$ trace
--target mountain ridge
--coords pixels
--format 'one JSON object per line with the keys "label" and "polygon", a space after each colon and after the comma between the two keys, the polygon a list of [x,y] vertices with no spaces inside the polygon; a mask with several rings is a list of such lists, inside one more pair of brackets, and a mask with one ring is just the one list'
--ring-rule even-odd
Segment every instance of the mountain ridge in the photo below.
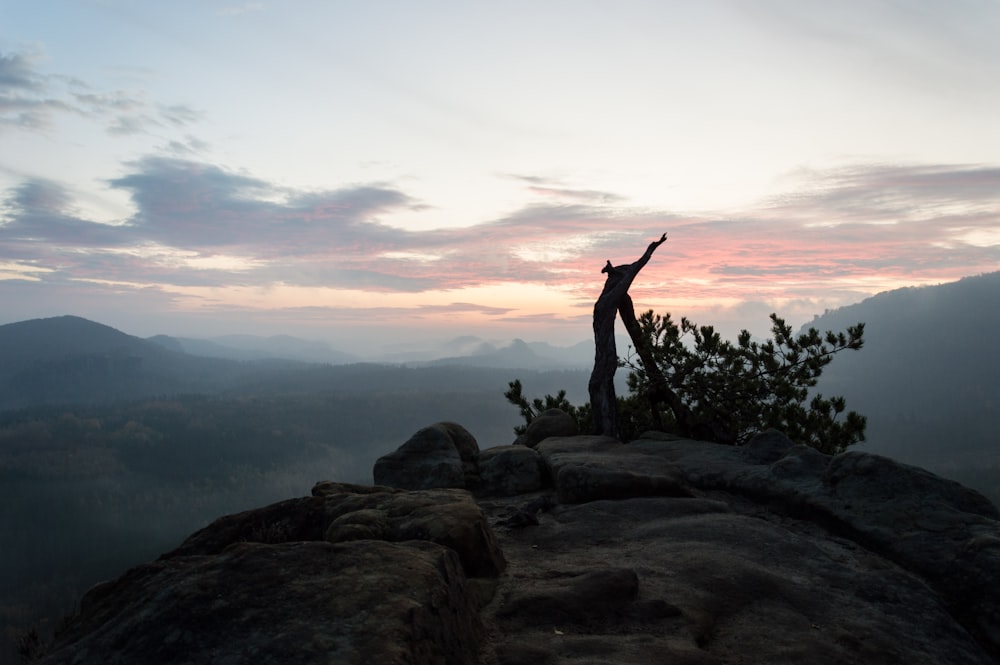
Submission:
{"label": "mountain ridge", "polygon": [[839,331],[862,320],[865,324],[865,345],[859,352],[842,353],[825,369],[815,389],[819,393],[845,396],[848,408],[868,417],[868,440],[858,448],[924,467],[996,495],[1000,494],[1000,482],[992,480],[993,490],[983,487],[982,474],[991,471],[1000,478],[1000,446],[995,435],[1000,428],[1000,347],[995,342],[995,332],[1000,326],[1000,272],[992,272],[934,286],[910,287],[880,293],[853,305],[826,312],[803,327]]}

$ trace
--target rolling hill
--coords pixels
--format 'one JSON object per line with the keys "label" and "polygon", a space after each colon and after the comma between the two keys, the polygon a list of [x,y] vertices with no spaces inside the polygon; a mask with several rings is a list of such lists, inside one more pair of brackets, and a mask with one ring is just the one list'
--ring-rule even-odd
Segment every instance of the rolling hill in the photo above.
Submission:
{"label": "rolling hill", "polygon": [[0,326],[0,411],[42,404],[70,403],[97,404],[149,395],[188,392],[212,392],[221,389],[244,372],[239,363],[221,359],[198,357],[175,351],[156,343],[126,334],[111,327],[76,316],[62,316],[30,320]]}

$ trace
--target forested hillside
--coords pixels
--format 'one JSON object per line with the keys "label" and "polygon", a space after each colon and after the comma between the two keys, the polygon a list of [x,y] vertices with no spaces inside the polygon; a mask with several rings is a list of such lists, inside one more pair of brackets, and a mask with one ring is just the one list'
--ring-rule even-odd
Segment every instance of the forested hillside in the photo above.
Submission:
{"label": "forested hillside", "polygon": [[105,325],[74,316],[63,316],[45,319],[38,319],[0,326],[0,411],[46,404],[76,403],[107,404],[117,400],[183,392],[214,393],[236,384],[255,369],[254,365],[215,358],[196,357],[168,349],[158,344],[129,335]]}
{"label": "forested hillside", "polygon": [[920,466],[975,487],[1000,504],[1000,345],[996,342],[1000,324],[1000,271],[933,287],[907,288],[880,294],[855,305],[828,312],[808,324],[821,330],[837,330],[862,320],[866,323],[863,351],[839,357],[827,367],[818,387],[819,392],[845,395],[848,406],[868,416],[868,440],[859,448]]}

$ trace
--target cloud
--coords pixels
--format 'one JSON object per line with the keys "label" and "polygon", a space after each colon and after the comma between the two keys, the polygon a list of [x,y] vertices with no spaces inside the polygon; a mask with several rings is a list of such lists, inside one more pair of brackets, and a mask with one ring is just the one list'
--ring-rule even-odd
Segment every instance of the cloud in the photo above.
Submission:
{"label": "cloud", "polygon": [[965,165],[924,165],[916,166],[876,165],[870,166],[858,165],[821,173],[805,170],[792,175],[791,183],[803,183],[806,187],[772,203],[776,212],[794,212],[797,208],[814,210],[827,216],[826,220],[816,220],[822,223],[835,224],[844,218],[872,223],[881,221],[893,223],[920,218],[926,209],[937,217],[944,213],[970,213],[985,203],[987,212],[995,212],[1000,181],[1000,168],[991,166]]}
{"label": "cloud", "polygon": [[76,251],[90,248],[113,247],[130,242],[130,238],[114,227],[106,224],[95,223],[81,218],[75,213],[73,192],[57,183],[41,179],[30,179],[11,189],[0,203],[3,223],[0,227],[0,247],[11,249],[18,247],[33,248],[42,255],[57,247],[66,247]]}
{"label": "cloud", "polygon": [[615,203],[623,201],[622,197],[614,193],[590,189],[579,189],[568,187],[557,180],[530,175],[511,175],[507,177],[526,183],[528,192],[552,199],[562,199],[583,202],[592,202],[604,204]]}
{"label": "cloud", "polygon": [[400,191],[387,186],[362,185],[321,192],[301,192],[283,188],[247,175],[231,172],[214,165],[180,159],[156,157],[132,164],[134,173],[108,181],[111,186],[129,191],[138,210],[128,224],[146,238],[181,248],[227,248],[237,251],[251,251],[258,257],[324,256],[331,259],[345,253],[365,254],[409,247],[420,243],[405,240],[408,233],[377,222],[378,215],[391,210],[417,207],[416,203]]}
{"label": "cloud", "polygon": [[65,101],[47,95],[48,81],[36,68],[36,64],[41,58],[41,54],[34,53],[0,53],[0,126],[18,127],[34,130],[42,129],[50,125],[53,115],[58,112],[72,110]]}
{"label": "cloud", "polygon": [[[742,302],[818,302],[823,298],[847,302],[879,290],[930,279],[942,281],[996,269],[1000,262],[1000,168],[971,165],[862,165],[826,172],[801,171],[789,178],[790,192],[743,213],[723,218],[634,209],[610,197],[589,202],[534,202],[507,216],[474,226],[413,231],[393,224],[395,214],[427,208],[391,183],[353,184],[327,190],[301,191],[195,159],[155,156],[128,163],[126,174],[108,181],[109,186],[129,193],[136,212],[116,226],[88,220],[76,210],[74,192],[51,181],[26,180],[3,195],[0,251],[5,258],[35,269],[30,278],[53,283],[84,279],[167,289],[212,288],[320,288],[372,294],[417,294],[516,284],[560,291],[567,308],[563,319],[586,315],[600,289],[604,262],[625,263],[637,260],[648,243],[666,230],[670,238],[643,272],[632,291],[638,307],[681,308],[708,300],[728,309]],[[538,321],[538,312],[457,301],[422,308],[423,316],[474,314],[525,322]]]}
{"label": "cloud", "polygon": [[492,316],[500,316],[512,311],[512,308],[508,308],[489,306],[475,303],[461,302],[456,302],[446,305],[424,305],[420,307],[420,311],[435,314],[440,314],[475,313],[484,314]]}
{"label": "cloud", "polygon": [[141,90],[96,90],[78,80],[55,74],[45,73],[42,69],[43,53],[33,51],[25,52],[0,53],[0,127],[41,131],[51,129],[59,116],[67,114],[93,119],[103,124],[107,132],[112,135],[146,134],[156,129],[166,127],[178,128],[190,126],[200,120],[202,113],[184,104],[165,105],[151,103]]}

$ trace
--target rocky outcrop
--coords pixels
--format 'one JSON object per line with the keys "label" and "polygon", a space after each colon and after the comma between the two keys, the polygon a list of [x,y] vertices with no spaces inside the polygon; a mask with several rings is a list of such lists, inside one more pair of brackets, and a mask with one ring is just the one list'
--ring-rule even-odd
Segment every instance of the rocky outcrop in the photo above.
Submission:
{"label": "rocky outcrop", "polygon": [[[671,662],[712,664],[809,663],[918,663],[926,665],[994,662],[989,653],[947,609],[922,579],[846,539],[838,538],[810,524],[767,513],[763,509],[704,498],[645,497],[559,506],[540,516],[538,527],[498,530],[510,567],[483,617],[499,630],[492,647],[504,663],[620,663]],[[622,586],[630,592],[606,604],[582,605],[574,612],[564,608],[588,596],[580,590],[583,574],[623,575],[623,570],[635,573],[635,582]],[[525,597],[553,611],[544,618],[526,609]],[[529,612],[530,622],[520,619],[521,611]]]}
{"label": "rocky outcrop", "polygon": [[518,445],[510,445],[486,449],[479,454],[479,476],[476,486],[477,492],[484,495],[501,496],[510,496],[542,490],[549,482],[547,471],[538,452],[529,447]]}
{"label": "rocky outcrop", "polygon": [[496,577],[505,569],[505,561],[493,533],[486,521],[481,510],[468,493],[462,490],[446,489],[392,493],[388,492],[362,493],[343,491],[344,486],[333,483],[319,483],[313,489],[313,494],[322,498],[324,511],[331,520],[324,534],[324,541],[335,542],[375,539],[396,542],[424,540],[447,546],[457,553],[469,577]]}
{"label": "rocky outcrop", "polygon": [[317,484],[311,495],[220,518],[156,561],[133,569],[118,579],[95,587],[82,600],[80,613],[60,635],[45,663],[101,664],[216,663],[471,663],[476,661],[485,633],[478,609],[506,564],[493,532],[472,496],[464,490],[444,489],[411,492],[330,482]]}
{"label": "rocky outcrop", "polygon": [[323,542],[299,541],[276,544],[239,542],[212,556],[170,557],[133,569],[117,580],[87,594],[81,612],[60,637],[60,646],[42,662],[66,664],[250,663],[283,665],[290,662],[327,663],[415,663],[419,662],[474,663],[485,631],[455,552],[446,547],[423,541],[396,544],[382,541]]}
{"label": "rocky outcrop", "polygon": [[553,408],[545,411],[533,418],[526,428],[525,432],[517,437],[514,444],[533,447],[547,438],[555,436],[574,436],[579,433],[576,421],[567,413],[561,409]]}
{"label": "rocky outcrop", "polygon": [[466,488],[477,474],[478,445],[474,437],[462,426],[452,422],[439,422],[418,431],[397,450],[381,457],[376,461],[373,472],[375,484],[413,490],[437,488]]}
{"label": "rocky outcrop", "polygon": [[676,466],[606,436],[580,436],[576,437],[551,437],[538,444],[537,449],[552,474],[558,499],[563,503],[579,503],[602,499],[612,499],[642,496],[666,496],[689,497],[691,493]]}
{"label": "rocky outcrop", "polygon": [[858,452],[829,457],[770,431],[739,448],[650,434],[628,445],[605,437],[547,437],[535,445],[483,450],[463,472],[463,488],[406,490],[319,482],[311,495],[220,519],[166,555],[88,593],[77,616],[59,637],[46,663],[195,663],[326,662],[535,664],[673,662],[710,665],[764,663],[861,663],[988,664],[1000,657],[1000,512],[978,493],[913,467]]}

